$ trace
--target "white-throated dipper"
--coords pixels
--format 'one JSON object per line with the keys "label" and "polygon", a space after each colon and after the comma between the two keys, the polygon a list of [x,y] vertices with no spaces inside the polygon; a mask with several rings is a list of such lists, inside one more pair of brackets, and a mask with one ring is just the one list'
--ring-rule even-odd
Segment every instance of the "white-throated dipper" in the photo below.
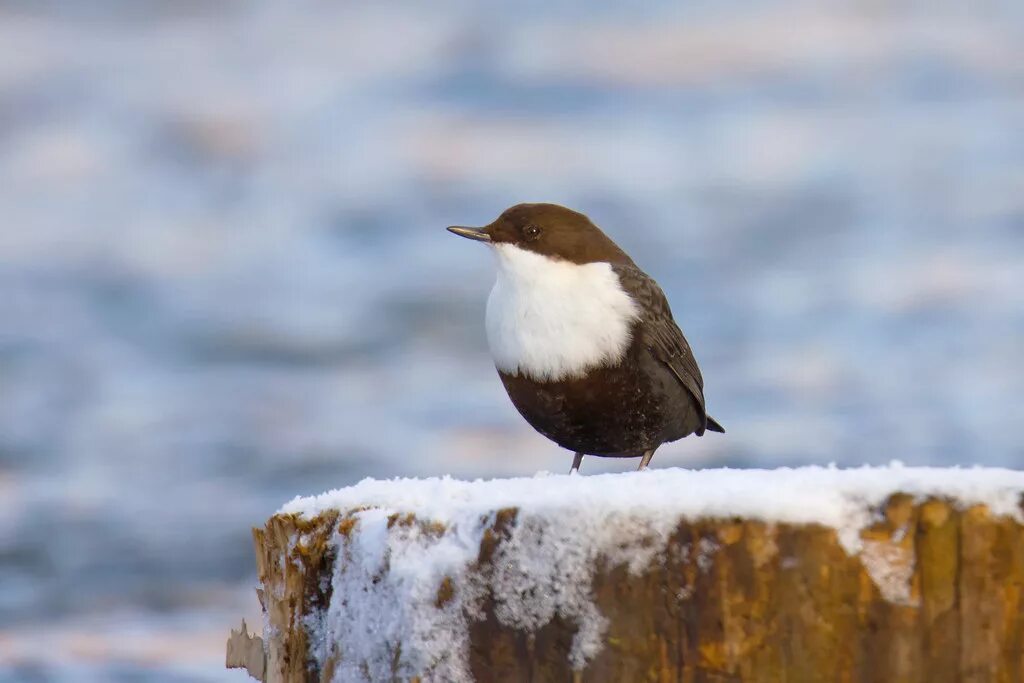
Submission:
{"label": "white-throated dipper", "polygon": [[659,285],[636,265],[631,258],[583,214],[555,204],[518,204],[504,211],[494,222],[482,228],[448,227],[456,235],[487,243],[497,256],[498,274],[486,307],[486,335],[498,373],[516,409],[537,431],[575,454],[571,472],[577,472],[584,455],[642,458],[638,469],[645,470],[659,445],[707,431],[725,432],[706,412],[702,376],[690,347],[673,318],[668,302]]}

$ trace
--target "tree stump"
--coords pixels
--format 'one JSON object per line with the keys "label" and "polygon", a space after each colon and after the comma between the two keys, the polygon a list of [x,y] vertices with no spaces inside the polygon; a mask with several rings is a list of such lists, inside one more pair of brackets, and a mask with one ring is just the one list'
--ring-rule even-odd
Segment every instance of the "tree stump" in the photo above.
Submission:
{"label": "tree stump", "polygon": [[661,470],[633,474],[475,482],[442,480],[373,482],[291,504],[254,532],[265,622],[266,682],[418,680],[423,681],[750,682],[976,682],[1024,680],[1024,530],[1021,507],[1024,473],[992,470],[939,470],[896,467],[852,470],[701,471]]}

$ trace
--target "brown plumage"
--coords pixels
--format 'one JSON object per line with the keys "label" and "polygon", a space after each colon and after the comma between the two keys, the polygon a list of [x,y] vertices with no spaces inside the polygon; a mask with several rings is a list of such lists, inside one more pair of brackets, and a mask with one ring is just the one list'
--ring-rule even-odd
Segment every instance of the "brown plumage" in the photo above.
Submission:
{"label": "brown plumage", "polygon": [[[573,471],[584,454],[612,457],[642,457],[641,470],[662,443],[724,429],[706,413],[703,380],[691,348],[675,322],[663,290],[583,214],[553,204],[520,204],[509,209],[485,228],[449,228],[457,234],[489,243],[499,252],[499,279],[488,303],[488,332],[499,375],[515,407],[537,431],[576,454]],[[605,356],[585,357],[591,338],[600,338]],[[625,292],[627,309],[601,308],[603,297],[614,303]],[[605,341],[605,331],[622,324],[622,334],[610,333]],[[588,306],[598,306],[596,311],[579,313]],[[564,281],[565,292],[557,288]]]}

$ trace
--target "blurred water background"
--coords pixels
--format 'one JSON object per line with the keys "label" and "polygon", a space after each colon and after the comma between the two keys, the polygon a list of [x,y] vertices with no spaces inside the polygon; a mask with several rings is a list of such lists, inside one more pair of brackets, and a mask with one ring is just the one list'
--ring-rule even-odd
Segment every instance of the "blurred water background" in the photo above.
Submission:
{"label": "blurred water background", "polygon": [[[485,224],[514,202],[555,201],[587,212],[662,283],[704,370],[709,408],[729,432],[661,448],[655,466],[761,466],[880,463],[1021,465],[1024,460],[1024,5],[1018,1],[969,3],[757,0],[738,3],[393,3],[26,0],[0,3],[0,681],[244,681],[244,673],[222,671],[224,640],[241,615],[259,623],[249,530],[291,497],[345,485],[367,476],[425,475],[492,476],[567,470],[571,457],[532,432],[509,405],[487,356],[482,315],[494,268],[487,250],[443,232],[448,224]],[[631,463],[586,460],[586,471],[630,469]]]}

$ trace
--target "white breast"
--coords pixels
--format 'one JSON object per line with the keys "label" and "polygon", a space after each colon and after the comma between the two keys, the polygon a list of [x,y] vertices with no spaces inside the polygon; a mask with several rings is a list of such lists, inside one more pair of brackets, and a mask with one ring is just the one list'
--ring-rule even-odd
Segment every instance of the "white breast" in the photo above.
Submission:
{"label": "white breast", "polygon": [[591,368],[619,363],[630,344],[632,323],[639,315],[639,307],[622,288],[618,277],[608,263],[575,264],[550,258],[507,244],[494,245],[498,263],[498,276],[487,303],[486,326],[489,345],[497,369],[510,374],[523,374],[538,381],[551,381],[580,376]]}

